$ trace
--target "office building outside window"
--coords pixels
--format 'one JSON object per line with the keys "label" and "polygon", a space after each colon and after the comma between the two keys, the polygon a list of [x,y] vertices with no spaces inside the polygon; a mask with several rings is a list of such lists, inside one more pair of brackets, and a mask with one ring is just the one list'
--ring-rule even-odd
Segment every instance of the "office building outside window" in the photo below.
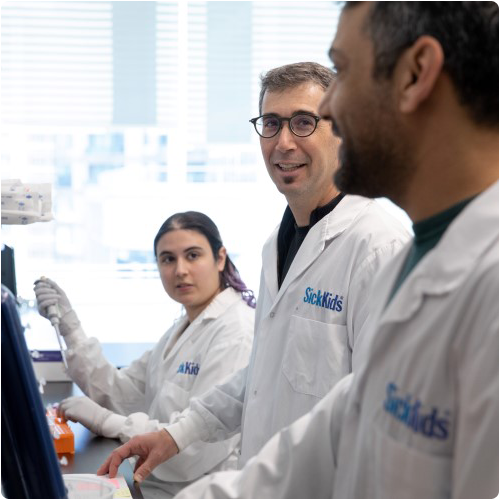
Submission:
{"label": "office building outside window", "polygon": [[266,238],[280,220],[286,203],[267,176],[257,137],[248,119],[258,114],[259,75],[277,65],[308,60],[328,65],[327,50],[335,31],[340,6],[332,1],[273,2],[56,1],[17,1],[4,2],[1,7],[2,179],[18,178],[25,182],[49,182],[53,185],[54,221],[26,226],[3,226],[2,241],[14,247],[16,254],[18,291],[22,298],[33,301],[32,282],[42,274],[53,278],[66,290],[88,333],[108,342],[156,341],[181,308],[165,296],[154,262],[152,243],[159,226],[171,213],[193,209],[207,213],[218,225],[226,245],[247,284],[257,292],[260,273],[260,250]]}

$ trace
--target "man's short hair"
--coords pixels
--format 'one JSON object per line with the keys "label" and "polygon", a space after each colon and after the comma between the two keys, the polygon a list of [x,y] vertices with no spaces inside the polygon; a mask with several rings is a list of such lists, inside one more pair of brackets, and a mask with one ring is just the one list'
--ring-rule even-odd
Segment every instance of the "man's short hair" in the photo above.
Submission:
{"label": "man's short hair", "polygon": [[[386,78],[390,77],[403,51],[409,47],[422,35],[429,35],[438,40],[444,51],[444,69],[450,77],[454,85],[461,103],[469,109],[473,120],[479,124],[498,126],[499,90],[499,67],[498,63],[499,43],[498,5],[493,2],[446,2],[429,2],[421,1],[395,2],[379,1],[372,4],[366,27],[374,45],[375,57],[374,78]],[[344,9],[354,8],[362,2],[345,2]]]}
{"label": "man's short hair", "polygon": [[314,83],[326,90],[334,77],[333,71],[326,67],[314,62],[301,62],[281,66],[270,70],[261,76],[261,87],[259,99],[259,113],[262,113],[262,106],[264,95],[267,91],[272,92],[278,92],[295,87],[304,83]]}

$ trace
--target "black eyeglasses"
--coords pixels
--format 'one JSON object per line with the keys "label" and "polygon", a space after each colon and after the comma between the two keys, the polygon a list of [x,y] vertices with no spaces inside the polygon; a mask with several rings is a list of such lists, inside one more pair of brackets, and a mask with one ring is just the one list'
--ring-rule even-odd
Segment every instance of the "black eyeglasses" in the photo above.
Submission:
{"label": "black eyeglasses", "polygon": [[281,130],[284,121],[288,121],[290,131],[295,135],[299,137],[308,137],[316,130],[318,122],[322,119],[320,117],[310,113],[297,113],[288,118],[279,116],[272,114],[263,115],[249,120],[254,126],[257,133],[264,138],[271,138],[277,135]]}

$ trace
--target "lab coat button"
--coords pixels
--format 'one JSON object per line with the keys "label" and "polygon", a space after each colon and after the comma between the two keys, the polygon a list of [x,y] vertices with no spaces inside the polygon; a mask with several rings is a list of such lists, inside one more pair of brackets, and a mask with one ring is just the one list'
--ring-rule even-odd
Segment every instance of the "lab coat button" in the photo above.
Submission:
{"label": "lab coat button", "polygon": [[275,315],[275,313],[273,312],[272,313],[271,311],[270,316],[272,319]]}

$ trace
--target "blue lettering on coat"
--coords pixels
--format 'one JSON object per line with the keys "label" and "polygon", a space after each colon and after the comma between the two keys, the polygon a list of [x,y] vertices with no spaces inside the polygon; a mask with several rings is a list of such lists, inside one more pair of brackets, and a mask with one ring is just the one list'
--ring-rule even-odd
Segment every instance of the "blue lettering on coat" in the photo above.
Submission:
{"label": "blue lettering on coat", "polygon": [[194,376],[198,375],[199,370],[200,368],[199,363],[189,362],[187,361],[180,364],[176,373],[179,373],[189,375],[194,375]]}
{"label": "blue lettering on coat", "polygon": [[385,411],[400,421],[416,433],[419,433],[426,437],[441,440],[448,439],[450,422],[448,416],[450,411],[444,410],[441,416],[439,409],[435,406],[430,407],[430,412],[423,409],[423,403],[418,399],[407,393],[404,397],[398,393],[398,386],[393,382],[389,382],[386,387],[386,399],[383,403],[383,407]]}
{"label": "blue lettering on coat", "polygon": [[320,307],[334,311],[341,312],[343,305],[343,296],[340,296],[327,291],[323,292],[319,289],[315,291],[313,287],[307,287],[303,298],[303,302]]}

